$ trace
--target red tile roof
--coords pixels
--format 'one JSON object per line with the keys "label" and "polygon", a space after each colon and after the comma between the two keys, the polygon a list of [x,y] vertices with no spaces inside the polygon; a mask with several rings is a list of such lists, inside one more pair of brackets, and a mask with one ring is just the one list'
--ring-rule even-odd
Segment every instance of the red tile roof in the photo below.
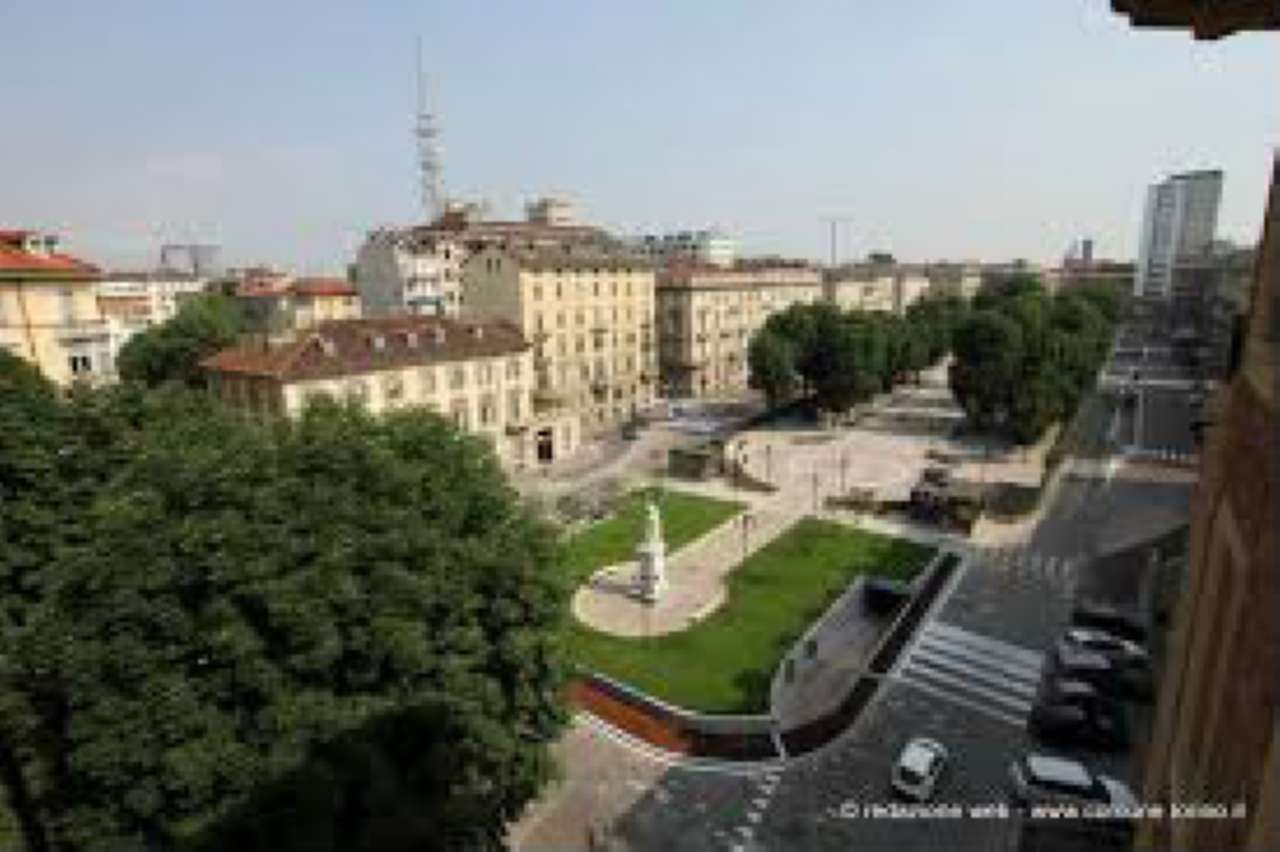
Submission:
{"label": "red tile roof", "polygon": [[508,322],[463,321],[440,317],[402,316],[376,319],[328,321],[286,344],[274,347],[241,347],[224,350],[204,360],[200,365],[209,372],[263,376],[286,382],[347,376],[403,367],[513,354],[527,350],[530,346],[517,328]]}
{"label": "red tile roof", "polygon": [[29,230],[0,230],[0,275],[50,275],[60,277],[75,276],[96,277],[99,272],[98,268],[86,262],[65,254],[58,253],[40,254],[29,252],[24,248],[25,238],[35,232]]}
{"label": "red tile roof", "polygon": [[346,280],[339,278],[312,277],[295,279],[289,289],[296,295],[327,296],[343,296],[352,297],[358,294],[355,287]]}

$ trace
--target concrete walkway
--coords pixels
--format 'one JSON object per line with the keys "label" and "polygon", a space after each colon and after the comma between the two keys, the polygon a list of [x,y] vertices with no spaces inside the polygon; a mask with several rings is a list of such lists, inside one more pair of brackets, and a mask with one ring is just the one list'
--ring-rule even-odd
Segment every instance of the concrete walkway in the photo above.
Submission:
{"label": "concrete walkway", "polygon": [[[732,482],[718,481],[678,484],[679,490],[745,503],[748,510],[667,558],[667,589],[654,604],[644,602],[634,592],[635,562],[607,567],[576,591],[572,603],[573,614],[583,623],[601,632],[630,637],[668,634],[686,628],[716,611],[726,600],[725,577],[747,557],[762,548],[807,514],[825,518],[932,545],[953,539],[932,529],[824,509],[825,499],[857,487],[872,488],[878,495],[905,498],[926,464],[929,449],[960,449],[953,441],[924,434],[912,435],[855,428],[826,430],[759,429],[737,434],[726,450],[730,458],[741,465],[750,478],[773,485],[778,490],[764,494],[734,488]],[[928,397],[935,409],[941,407],[938,387],[911,388],[902,395]]]}
{"label": "concrete walkway", "polygon": [[725,578],[743,559],[777,537],[796,520],[797,515],[766,504],[753,506],[668,557],[666,570],[669,587],[656,603],[646,603],[633,594],[634,563],[611,566],[598,573],[574,594],[573,614],[583,623],[602,632],[631,637],[664,634],[684,629],[719,608],[726,598]]}

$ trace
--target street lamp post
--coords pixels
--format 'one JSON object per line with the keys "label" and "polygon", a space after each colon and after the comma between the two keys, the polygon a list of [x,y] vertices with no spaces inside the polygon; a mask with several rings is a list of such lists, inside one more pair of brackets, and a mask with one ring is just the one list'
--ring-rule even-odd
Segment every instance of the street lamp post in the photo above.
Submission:
{"label": "street lamp post", "polygon": [[814,470],[812,474],[812,488],[813,510],[816,516],[818,512],[818,487],[819,475],[817,470]]}

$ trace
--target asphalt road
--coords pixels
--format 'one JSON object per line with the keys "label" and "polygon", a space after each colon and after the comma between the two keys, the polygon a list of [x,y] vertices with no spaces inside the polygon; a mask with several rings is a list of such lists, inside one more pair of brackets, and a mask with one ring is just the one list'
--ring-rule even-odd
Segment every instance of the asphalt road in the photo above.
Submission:
{"label": "asphalt road", "polygon": [[[906,740],[919,735],[937,738],[953,757],[934,800],[967,808],[1008,802],[1008,763],[1027,749],[1064,754],[1137,787],[1140,770],[1127,755],[1045,749],[1030,741],[1025,725],[1043,659],[1067,622],[1075,594],[1095,557],[1145,529],[1172,523],[1189,514],[1190,484],[1070,476],[1062,481],[1046,514],[1024,546],[977,550],[940,600],[859,722],[819,753],[794,761],[774,773],[753,776],[672,766],[613,823],[613,834],[626,848],[648,850],[850,849],[1005,850],[1019,829],[1016,818],[889,819],[867,817],[865,806],[890,803],[889,774]],[[1096,394],[1087,399],[1066,441],[1073,455],[1103,458],[1124,442],[1112,404]],[[1180,402],[1159,399],[1153,440],[1181,441]]]}

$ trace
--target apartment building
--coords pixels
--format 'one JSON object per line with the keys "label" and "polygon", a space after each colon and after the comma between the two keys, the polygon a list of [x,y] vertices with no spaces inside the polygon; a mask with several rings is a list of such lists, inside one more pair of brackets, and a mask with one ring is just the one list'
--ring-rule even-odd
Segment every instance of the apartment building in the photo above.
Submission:
{"label": "apartment building", "polygon": [[1139,258],[1134,284],[1134,296],[1167,299],[1171,296],[1174,267],[1179,261],[1208,253],[1214,241],[1224,173],[1215,170],[1177,174],[1149,188],[1140,238]]}
{"label": "apartment building", "polygon": [[846,267],[828,271],[824,278],[824,298],[842,311],[876,311],[890,313],[895,312],[897,303],[896,280],[891,268],[864,267]]}
{"label": "apartment building", "polygon": [[530,345],[510,323],[461,321],[448,318],[405,316],[395,318],[323,321],[283,343],[248,345],[221,351],[202,362],[212,391],[227,402],[265,415],[296,416],[310,399],[321,395],[359,401],[375,414],[417,405],[451,419],[457,427],[487,438],[503,464],[518,468],[549,461],[572,452],[578,444],[577,424],[570,418],[537,418],[533,409],[534,372]]}
{"label": "apartment building", "polygon": [[366,316],[382,316],[400,313],[458,315],[463,309],[462,269],[469,255],[490,246],[530,249],[585,244],[606,245],[613,241],[602,229],[576,222],[572,205],[561,198],[542,198],[527,204],[525,221],[485,220],[481,205],[451,203],[441,217],[429,225],[401,229],[385,228],[371,232],[357,254],[354,276]]}
{"label": "apartment building", "polygon": [[929,295],[952,294],[968,300],[980,285],[980,268],[975,264],[941,264],[923,265],[869,261],[829,269],[824,276],[824,298],[842,310],[874,311],[904,315],[910,305]]}
{"label": "apartment building", "polygon": [[947,295],[957,297],[967,301],[971,300],[981,287],[982,279],[982,266],[975,262],[937,262],[929,264],[926,268],[926,275],[930,282],[929,295]]}
{"label": "apartment building", "polygon": [[815,303],[825,297],[821,270],[806,262],[775,259],[746,260],[724,268],[705,265],[676,264],[661,270],[656,284],[660,375],[666,395],[677,397],[707,397],[739,394],[747,389],[748,375],[747,350],[752,336],[771,315],[798,303]]}
{"label": "apartment building", "polygon": [[58,385],[66,386],[74,380],[99,381],[112,374],[109,331],[98,306],[95,289],[100,273],[93,265],[58,251],[57,237],[24,230],[1,230],[0,235],[0,347],[36,365],[45,376]]}
{"label": "apartment building", "polygon": [[120,350],[135,334],[173,318],[184,301],[204,293],[208,283],[207,279],[176,270],[162,268],[156,270],[140,272],[106,272],[96,286],[96,296],[98,307],[107,327],[110,355],[103,371],[114,376]]}
{"label": "apartment building", "polygon": [[362,318],[361,302],[356,288],[344,279],[328,277],[294,277],[288,274],[255,269],[243,275],[240,281],[228,289],[240,305],[243,313],[246,332],[271,338],[288,339],[295,331],[310,328],[324,321]]}
{"label": "apartment building", "polygon": [[627,240],[629,248],[648,259],[657,267],[679,262],[725,267],[731,266],[737,258],[739,247],[736,240],[716,230],[706,229],[694,231],[682,231],[664,234],[647,234]]}
{"label": "apartment building", "polygon": [[656,389],[653,270],[645,260],[619,251],[581,244],[575,247],[487,247],[473,254],[463,267],[464,298],[468,315],[512,322],[533,344],[535,410],[579,418],[583,432],[598,433],[634,416],[654,403]]}

